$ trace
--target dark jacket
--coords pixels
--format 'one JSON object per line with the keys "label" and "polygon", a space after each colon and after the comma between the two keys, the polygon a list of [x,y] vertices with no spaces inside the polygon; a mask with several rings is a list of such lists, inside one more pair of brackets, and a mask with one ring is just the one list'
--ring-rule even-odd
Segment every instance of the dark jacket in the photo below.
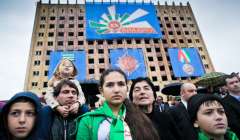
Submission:
{"label": "dark jacket", "polygon": [[177,125],[178,129],[179,129],[181,134],[181,138],[184,140],[197,140],[197,133],[193,126],[193,125],[190,120],[189,115],[187,110],[182,102],[179,103],[179,104],[169,109],[168,111],[175,121],[175,122]]}
{"label": "dark jacket", "polygon": [[159,106],[155,106],[152,112],[148,114],[146,114],[152,122],[157,130],[160,137],[160,140],[180,140],[180,132],[177,127],[176,124],[171,116],[166,112],[160,112],[160,111],[158,107]]}
{"label": "dark jacket", "polygon": [[40,139],[40,128],[38,127],[40,122],[41,117],[40,119],[41,109],[42,107],[39,99],[34,93],[30,92],[22,92],[15,94],[3,107],[1,111],[1,118],[0,122],[2,130],[0,130],[0,140],[9,140],[9,133],[8,129],[6,125],[7,120],[6,119],[10,108],[12,104],[16,102],[17,99],[23,98],[28,99],[33,102],[36,108],[36,117],[35,124],[33,129],[30,133],[29,136],[24,140],[42,140],[44,139]]}
{"label": "dark jacket", "polygon": [[78,113],[74,115],[70,115],[66,118],[64,118],[57,112],[51,109],[51,107],[47,106],[46,105],[43,109],[42,118],[43,118],[41,128],[42,126],[42,133],[41,138],[45,140],[74,140],[76,139],[75,135],[76,135],[75,129],[76,131],[76,124],[75,119],[79,116],[89,111],[87,106],[86,105],[82,105],[79,109]]}
{"label": "dark jacket", "polygon": [[240,103],[237,99],[230,95],[227,95],[227,96],[223,98],[223,101],[225,106],[224,106],[228,120],[229,126],[233,132],[235,132],[239,139],[240,137]]}

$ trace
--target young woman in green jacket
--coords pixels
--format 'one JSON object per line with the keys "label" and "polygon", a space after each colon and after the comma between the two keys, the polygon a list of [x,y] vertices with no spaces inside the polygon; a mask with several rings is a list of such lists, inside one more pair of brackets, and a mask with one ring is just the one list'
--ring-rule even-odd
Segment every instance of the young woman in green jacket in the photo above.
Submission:
{"label": "young woman in green jacket", "polygon": [[151,122],[140,110],[136,109],[133,105],[127,98],[128,87],[127,86],[127,78],[123,71],[116,69],[108,69],[101,75],[99,85],[99,90],[102,95],[105,99],[105,101],[101,107],[80,117],[78,120],[77,140],[158,140],[159,138],[157,132]]}
{"label": "young woman in green jacket", "polygon": [[188,104],[188,110],[190,118],[194,126],[198,132],[198,140],[239,140],[236,135],[236,134],[226,128],[228,128],[228,121],[225,113],[224,106],[222,102],[222,99],[214,95],[206,94],[196,94],[189,99]]}

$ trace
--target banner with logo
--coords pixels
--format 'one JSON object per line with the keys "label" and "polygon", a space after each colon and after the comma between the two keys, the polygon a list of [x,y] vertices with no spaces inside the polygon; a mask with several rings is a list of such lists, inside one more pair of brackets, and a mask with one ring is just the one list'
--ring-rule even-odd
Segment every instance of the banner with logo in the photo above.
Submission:
{"label": "banner with logo", "polygon": [[141,76],[142,77],[146,77],[146,72],[143,53],[142,50],[143,49],[111,49],[110,52],[111,67],[115,68],[119,68],[124,71],[128,78],[129,79],[134,79]]}
{"label": "banner with logo", "polygon": [[86,78],[86,56],[85,51],[63,51],[65,52],[59,51],[52,51],[50,55],[50,62],[48,74],[48,78],[51,78],[58,64],[60,63],[61,59],[66,58],[72,60],[74,64],[77,69],[78,73],[77,77],[76,78],[80,81],[84,81]]}
{"label": "banner with logo", "polygon": [[86,3],[86,9],[86,36],[87,40],[107,39],[122,38],[162,38],[162,33],[160,29],[160,23],[157,19],[156,14],[156,10],[153,4],[141,4],[127,3],[123,4],[117,3],[113,4],[107,3]]}
{"label": "banner with logo", "polygon": [[198,52],[196,48],[169,48],[168,51],[170,57],[170,61],[172,66],[175,77],[188,77],[193,76],[198,77],[202,76],[205,72],[201,59]]}

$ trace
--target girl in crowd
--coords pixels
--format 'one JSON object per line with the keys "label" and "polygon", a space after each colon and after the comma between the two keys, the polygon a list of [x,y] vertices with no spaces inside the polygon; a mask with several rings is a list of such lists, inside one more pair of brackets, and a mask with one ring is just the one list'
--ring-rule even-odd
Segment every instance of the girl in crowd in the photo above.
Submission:
{"label": "girl in crowd", "polygon": [[222,100],[218,97],[214,95],[206,94],[196,94],[189,99],[188,104],[188,110],[190,117],[191,120],[195,128],[197,129],[198,133],[198,140],[238,140],[237,136],[231,131],[227,129],[228,125],[228,123],[226,115],[224,109]]}
{"label": "girl in crowd", "polygon": [[40,130],[41,129],[37,128],[39,124],[41,106],[39,98],[34,94],[30,92],[22,92],[15,95],[3,106],[1,114],[1,120],[0,124],[1,124],[0,137],[1,140],[40,140],[39,138],[40,134]]}
{"label": "girl in crowd", "polygon": [[[82,91],[79,81],[76,79],[75,79],[77,75],[78,74],[77,69],[72,61],[68,59],[65,58],[60,61],[55,70],[52,77],[48,82],[48,89],[46,95],[44,96],[47,104],[53,109],[57,110],[63,117],[68,117],[64,115],[67,113],[65,112],[69,112],[75,114],[78,112],[78,108],[85,103],[85,99],[84,94]],[[66,79],[70,80],[74,83],[75,83],[78,88],[79,94],[78,102],[77,102],[74,104],[69,108],[68,107],[59,105],[59,104],[53,96],[53,89],[62,79]]]}
{"label": "girl in crowd", "polygon": [[141,77],[134,80],[131,86],[129,94],[130,100],[136,105],[147,115],[154,125],[157,130],[161,140],[179,140],[180,138],[180,133],[173,119],[168,113],[164,112],[160,112],[158,106],[154,106],[156,97],[156,92],[153,84],[149,78],[145,78]]}
{"label": "girl in crowd", "polygon": [[141,111],[137,109],[131,104],[127,98],[127,91],[128,91],[126,75],[121,70],[117,69],[108,69],[101,75],[100,79],[99,90],[105,99],[105,101],[101,107],[92,112],[87,113],[79,118],[78,123],[77,140],[158,140],[159,138],[157,132],[153,126],[151,122]]}

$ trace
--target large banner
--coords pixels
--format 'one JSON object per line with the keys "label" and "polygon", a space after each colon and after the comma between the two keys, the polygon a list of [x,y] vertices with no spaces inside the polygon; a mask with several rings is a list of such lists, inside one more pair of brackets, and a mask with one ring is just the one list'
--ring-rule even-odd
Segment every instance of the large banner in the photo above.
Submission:
{"label": "large banner", "polygon": [[143,54],[142,49],[111,49],[110,52],[111,67],[115,68],[119,68],[124,71],[127,76],[128,79],[134,79],[141,76],[142,77],[146,77],[146,69],[144,61],[144,57]]}
{"label": "large banner", "polygon": [[48,74],[48,78],[51,78],[56,67],[59,63],[62,58],[66,58],[72,60],[76,67],[78,72],[78,74],[76,78],[80,81],[84,81],[86,78],[86,56],[85,51],[69,51],[63,52],[57,51],[55,52],[51,52],[50,57],[50,62]]}
{"label": "large banner", "polygon": [[114,3],[116,4],[104,3],[86,3],[86,9],[86,36],[87,40],[107,39],[120,38],[161,38],[162,34],[160,28],[160,23],[156,17],[156,10],[153,4],[135,4],[131,3],[127,4]]}
{"label": "large banner", "polygon": [[203,65],[198,52],[196,48],[181,48],[183,49],[177,48],[169,48],[168,51],[170,58],[171,63],[175,77],[187,77],[194,76],[198,77],[202,76],[205,72]]}

